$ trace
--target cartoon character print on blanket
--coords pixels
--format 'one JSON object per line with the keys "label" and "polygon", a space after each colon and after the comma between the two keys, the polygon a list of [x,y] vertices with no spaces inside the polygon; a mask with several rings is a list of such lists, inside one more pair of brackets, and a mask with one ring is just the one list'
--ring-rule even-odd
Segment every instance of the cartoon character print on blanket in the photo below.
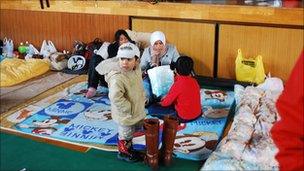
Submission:
{"label": "cartoon character print on blanket", "polygon": [[99,103],[95,103],[83,112],[79,113],[76,117],[67,124],[54,133],[52,136],[58,138],[72,141],[81,142],[105,144],[109,138],[110,139],[117,134],[117,127],[114,121],[112,120],[111,115],[110,107],[111,106]]}
{"label": "cartoon character print on blanket", "polygon": [[112,119],[111,112],[109,109],[107,110],[102,109],[100,110],[97,109],[97,110],[90,109],[86,111],[85,112],[84,114],[87,119],[97,120],[95,119],[105,121],[110,120]]}
{"label": "cartoon character print on blanket", "polygon": [[108,88],[101,86],[98,87],[95,96],[89,99],[85,97],[85,95],[87,91],[87,84],[84,82],[77,84],[69,89],[68,92],[67,96],[65,97],[66,99],[80,102],[91,103],[102,103],[108,105],[110,105],[110,102],[108,98]]}
{"label": "cartoon character print on blanket", "polygon": [[58,138],[63,139],[80,142],[99,143],[96,141],[99,141],[105,143],[104,139],[105,140],[112,137],[116,134],[117,130],[116,131],[112,124],[104,125],[101,127],[97,126],[100,124],[95,124],[99,122],[97,122],[88,124],[87,120],[84,119],[82,114],[80,114],[77,118],[78,121],[82,120],[83,122],[83,118],[86,122],[84,123],[76,122],[76,121],[69,124],[62,129],[59,130],[53,134],[53,137],[57,137]]}
{"label": "cartoon character print on blanket", "polygon": [[210,106],[213,108],[230,108],[230,107],[234,100],[234,92],[232,91],[217,90],[207,89],[201,89],[201,102],[202,106]]}
{"label": "cartoon character print on blanket", "polygon": [[71,120],[77,116],[77,114],[83,111],[91,105],[92,104],[85,103],[81,103],[73,101],[69,101],[62,99],[54,103],[44,109],[41,110],[35,114],[29,117],[20,123],[16,125],[15,126],[16,129],[21,131],[23,132],[36,134],[41,135],[51,135],[61,127],[68,123]]}
{"label": "cartoon character print on blanket", "polygon": [[229,113],[230,108],[214,108],[210,106],[203,106],[203,112],[202,116],[208,118],[220,118],[227,117]]}
{"label": "cartoon character print on blanket", "polygon": [[[118,133],[117,126],[111,117],[110,102],[107,94],[107,90],[101,87],[97,89],[98,95],[97,97],[90,99],[85,98],[84,94],[87,87],[87,83],[83,82],[66,88],[62,93],[56,94],[33,104],[42,108],[25,108],[16,113],[12,119],[13,123],[15,124],[12,128],[22,132],[42,136],[50,137],[55,139],[86,144],[92,146],[101,144],[110,146],[117,145]],[[215,147],[220,136],[224,128],[227,118],[223,116],[227,107],[221,107],[207,106],[204,102],[205,112],[210,117],[201,117],[193,121],[186,123],[182,123],[178,126],[177,135],[174,145],[174,157],[192,160],[204,160],[208,157]],[[135,131],[133,140],[134,148],[141,150],[145,149],[145,138],[144,131],[142,128]],[[160,119],[159,148],[161,148],[162,131],[164,122]],[[229,91],[223,98],[213,99],[209,98],[209,100],[215,100],[218,102],[226,102],[229,97]],[[148,110],[146,110],[147,114],[147,118],[152,117]],[[216,112],[210,110],[214,108]]]}
{"label": "cartoon character print on blanket", "polygon": [[[192,134],[183,134],[177,135],[175,140],[174,147],[174,155],[180,158],[190,159],[195,160],[202,160],[207,158],[215,148],[219,137],[218,137],[216,133],[212,132],[196,132]],[[204,135],[209,137],[207,138],[202,136]]]}
{"label": "cartoon character print on blanket", "polygon": [[7,120],[13,123],[19,123],[23,121],[27,118],[29,117],[36,112],[40,111],[43,108],[32,105],[30,105],[25,108],[18,111],[17,111],[11,115],[7,117]]}
{"label": "cartoon character print on blanket", "polygon": [[185,124],[182,129],[178,130],[174,145],[174,154],[177,158],[181,158],[193,160],[204,160],[208,158],[208,157],[215,148],[218,141],[219,137],[222,133],[224,126],[226,122],[226,117],[216,119],[200,117],[200,118],[194,121],[186,123]]}
{"label": "cartoon character print on blanket", "polygon": [[[212,132],[195,132],[197,133],[181,135],[177,135],[176,140],[175,138],[174,149],[175,153],[180,152],[178,153],[189,154],[193,156],[196,155],[200,157],[201,158],[207,158],[210,153],[215,149],[217,143],[218,137],[216,133]],[[208,137],[209,138],[204,137],[204,135]]]}
{"label": "cartoon character print on blanket", "polygon": [[[40,117],[39,120],[31,120],[33,121],[26,123],[22,123],[15,126],[19,129],[23,129],[24,132],[27,132],[40,135],[50,135],[57,130],[59,125],[61,124],[65,124],[71,120],[67,119],[62,119],[61,121],[60,117],[56,116],[53,116],[49,117]],[[26,129],[30,129],[28,131],[24,130]]]}

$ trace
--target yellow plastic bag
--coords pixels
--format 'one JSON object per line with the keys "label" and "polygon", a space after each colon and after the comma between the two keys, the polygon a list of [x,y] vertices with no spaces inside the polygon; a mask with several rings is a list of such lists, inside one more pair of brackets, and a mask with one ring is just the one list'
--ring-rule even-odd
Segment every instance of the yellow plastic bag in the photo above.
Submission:
{"label": "yellow plastic bag", "polygon": [[263,56],[259,55],[254,59],[250,58],[251,59],[244,58],[242,54],[241,49],[238,49],[238,54],[235,63],[236,68],[235,66],[236,77],[237,81],[241,81],[255,83],[259,84],[265,81],[265,74],[263,64],[262,57]]}

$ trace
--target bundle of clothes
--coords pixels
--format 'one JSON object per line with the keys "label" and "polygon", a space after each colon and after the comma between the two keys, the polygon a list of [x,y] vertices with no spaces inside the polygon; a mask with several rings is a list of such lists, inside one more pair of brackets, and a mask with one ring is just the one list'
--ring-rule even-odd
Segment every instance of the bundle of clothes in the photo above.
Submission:
{"label": "bundle of clothes", "polygon": [[30,59],[46,59],[50,64],[50,70],[61,71],[71,74],[86,74],[87,72],[90,59],[95,52],[96,54],[98,49],[99,50],[103,44],[107,45],[109,43],[101,41],[98,37],[89,43],[85,43],[81,41],[74,41],[72,52],[64,50],[62,52],[58,51],[54,44],[51,40],[43,40],[41,46],[40,51],[32,44],[27,41],[25,43],[21,42],[17,47],[14,44],[13,40],[9,38],[4,38],[0,43],[0,49],[1,61],[6,58],[13,58],[24,59],[27,61]]}
{"label": "bundle of clothes", "polygon": [[216,149],[207,160],[201,170],[278,170],[278,163],[275,159],[275,155],[278,151],[270,135],[270,130],[274,123],[279,120],[279,116],[275,104],[276,101],[283,89],[283,84],[281,83],[279,88],[275,90],[266,88],[268,86],[262,85],[258,87],[249,86],[245,88],[239,85],[235,85],[235,89],[236,111],[233,123],[227,136],[223,138]]}

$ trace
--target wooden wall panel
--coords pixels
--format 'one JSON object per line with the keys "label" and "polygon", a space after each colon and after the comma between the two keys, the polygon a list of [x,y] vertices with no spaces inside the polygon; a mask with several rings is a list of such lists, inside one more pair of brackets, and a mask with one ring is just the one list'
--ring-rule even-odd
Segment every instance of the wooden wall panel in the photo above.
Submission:
{"label": "wooden wall panel", "polygon": [[207,76],[213,76],[214,51],[215,33],[215,25],[203,23],[182,21],[173,21],[152,19],[132,18],[132,30],[136,31],[147,32],[152,32],[158,30],[163,31],[165,34],[168,42],[175,45],[180,53],[187,55],[193,58],[195,63],[194,68],[197,74]]}
{"label": "wooden wall panel", "polygon": [[114,41],[114,34],[117,29],[129,29],[129,16],[123,16],[105,15],[91,14],[68,13],[54,12],[26,11],[16,10],[1,10],[1,16],[0,20],[1,30],[1,40],[5,37],[13,39],[16,45],[22,42],[28,41],[33,44],[38,48],[40,48],[43,39],[52,40],[57,48],[61,50],[66,49],[71,49],[74,40],[80,40],[85,42],[89,42],[98,37],[105,41]]}
{"label": "wooden wall panel", "polygon": [[268,27],[248,26],[232,25],[220,25],[219,36],[218,68],[218,77],[225,78],[235,78],[235,60],[237,53],[237,49],[240,47],[245,57],[255,57],[260,54],[263,58],[264,66],[266,73],[270,72],[272,76],[279,77],[285,81],[286,81],[299,55],[303,48],[304,30],[302,29],[280,28]]}
{"label": "wooden wall panel", "polygon": [[148,0],[141,1],[133,0],[55,0],[50,0],[50,8],[41,9],[38,0],[1,0],[0,9],[6,9],[25,10],[38,11],[80,13],[119,15],[123,15],[141,17],[157,17],[168,18],[189,19],[210,21],[223,22],[259,23],[268,24],[303,26],[304,25],[303,18],[303,2],[296,2],[288,3],[283,1],[283,7],[274,8],[273,6],[244,5],[242,0],[216,0],[211,1],[203,0],[194,0],[188,3],[182,3],[178,0],[169,0],[165,2],[160,2],[154,5],[148,2]]}

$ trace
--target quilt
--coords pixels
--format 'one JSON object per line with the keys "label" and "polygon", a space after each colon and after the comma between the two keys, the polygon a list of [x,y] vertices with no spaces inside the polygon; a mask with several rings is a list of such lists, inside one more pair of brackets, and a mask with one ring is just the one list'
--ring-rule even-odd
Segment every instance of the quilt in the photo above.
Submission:
{"label": "quilt", "polygon": [[249,86],[245,88],[236,84],[235,89],[236,111],[233,123],[227,136],[223,138],[215,150],[207,160],[201,170],[275,170],[279,170],[278,163],[274,157],[278,150],[271,137],[270,131],[274,123],[278,121],[279,117],[275,104],[278,94],[268,90],[263,90],[255,87]]}
{"label": "quilt", "polygon": [[[89,99],[85,98],[87,83],[81,82],[68,87],[64,90],[30,105],[7,116],[1,119],[1,128],[10,129],[23,133],[30,134],[34,136],[38,136],[55,139],[59,141],[62,140],[69,142],[77,143],[94,148],[101,144],[108,146],[115,146],[117,143],[117,128],[116,124],[111,117],[110,102],[108,96],[108,90],[104,87],[97,88],[97,95],[93,98]],[[178,126],[178,130],[174,145],[174,157],[192,160],[205,160],[216,147],[218,140],[222,133],[227,120],[227,114],[216,114],[207,116],[203,115],[196,120],[188,123],[182,123]],[[233,100],[226,96],[219,100],[215,99],[212,104],[208,104],[208,109],[202,102],[204,114],[207,110],[212,111],[213,108],[217,110],[221,109],[228,110]],[[145,136],[143,130],[141,129],[135,132],[133,142],[135,149],[141,150],[145,150]],[[151,106],[146,109],[147,117],[151,117],[158,112],[164,112],[165,109],[157,108]],[[159,146],[161,148],[161,131],[160,129]],[[227,91],[226,94],[233,94],[233,91]],[[163,122],[160,118],[161,128]],[[203,88],[200,92],[206,92]],[[231,101],[227,102],[228,98]],[[170,111],[165,112],[170,113]]]}

